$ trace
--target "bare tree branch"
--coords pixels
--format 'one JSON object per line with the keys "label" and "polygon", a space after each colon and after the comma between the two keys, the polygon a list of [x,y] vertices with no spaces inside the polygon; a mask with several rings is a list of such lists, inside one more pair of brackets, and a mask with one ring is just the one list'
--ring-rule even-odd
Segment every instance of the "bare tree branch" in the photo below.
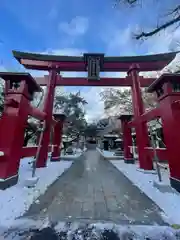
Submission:
{"label": "bare tree branch", "polygon": [[119,3],[128,4],[130,6],[134,6],[138,4],[141,0],[118,0]]}
{"label": "bare tree branch", "polygon": [[[169,10],[167,14],[164,14],[164,17],[168,17],[164,23],[162,24],[158,24],[157,22],[157,27],[156,27],[151,31],[148,32],[144,31],[139,32],[141,33],[134,34],[134,38],[137,40],[138,40],[150,37],[168,28],[169,27],[177,24],[176,28],[179,28],[180,26],[178,23],[180,23],[180,4],[176,4],[171,10]],[[127,5],[130,7],[135,7],[142,6],[142,4],[145,4],[149,2],[145,0],[116,0],[116,3],[120,5],[121,4]],[[163,8],[163,3],[164,1],[162,0],[162,6]],[[158,23],[158,20],[157,21]]]}
{"label": "bare tree branch", "polygon": [[179,4],[177,7],[176,7],[167,14],[169,15],[173,15],[173,14],[177,15],[178,14],[179,16],[180,6]]}
{"label": "bare tree branch", "polygon": [[163,24],[160,26],[149,32],[143,32],[139,34],[136,34],[135,37],[137,40],[141,39],[145,37],[149,37],[154,35],[158,33],[163,30],[164,30],[169,27],[175,24],[176,23],[180,22],[180,14],[179,16],[169,21],[164,24]]}

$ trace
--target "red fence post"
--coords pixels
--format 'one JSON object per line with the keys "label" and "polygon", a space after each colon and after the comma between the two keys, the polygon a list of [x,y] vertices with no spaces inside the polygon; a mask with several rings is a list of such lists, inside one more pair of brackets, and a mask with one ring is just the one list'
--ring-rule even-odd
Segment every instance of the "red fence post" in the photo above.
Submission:
{"label": "red fence post", "polygon": [[52,163],[54,161],[60,161],[61,147],[62,133],[63,125],[64,124],[60,121],[56,123],[54,127],[53,139],[52,142],[53,150],[51,158]]}
{"label": "red fence post", "polygon": [[38,90],[38,85],[34,82],[29,74],[25,74],[17,73],[19,74],[11,73],[0,73],[0,77],[7,81],[9,86],[5,94],[4,112],[3,112],[1,120],[0,137],[0,150],[4,154],[0,158],[0,189],[4,189],[8,187],[16,184],[18,180],[18,170],[22,153],[22,149],[24,141],[24,132],[26,125],[28,117],[30,102],[32,98],[34,91]]}
{"label": "red fence post", "polygon": [[120,116],[122,129],[123,136],[124,152],[124,162],[127,163],[132,163],[136,162],[134,161],[132,153],[130,151],[130,146],[132,146],[132,142],[131,129],[128,125],[128,121],[133,117],[130,115],[122,115]]}
{"label": "red fence post", "polygon": [[43,133],[42,142],[42,144],[36,164],[37,168],[46,167],[46,164],[48,156],[48,148],[50,140],[51,125],[52,121],[53,106],[55,91],[56,82],[57,78],[57,73],[55,69],[51,69],[49,75],[49,81],[47,86],[47,90],[46,97],[45,99],[43,112],[47,113],[46,114],[46,129]]}
{"label": "red fence post", "polygon": [[54,117],[57,122],[54,127],[53,142],[53,146],[54,146],[52,154],[51,161],[60,161],[61,149],[62,138],[63,132],[63,127],[64,121],[66,117],[65,114],[56,113],[55,115],[54,113]]}
{"label": "red fence post", "polygon": [[149,147],[149,139],[148,134],[147,127],[145,123],[141,122],[140,116],[144,113],[144,108],[141,91],[139,77],[139,73],[138,75],[139,70],[139,66],[135,64],[133,64],[128,73],[129,77],[130,75],[132,79],[132,97],[134,116],[136,134],[136,138],[138,150],[139,163],[140,167],[141,168],[145,170],[152,170],[153,168],[153,162],[146,152],[145,147]]}

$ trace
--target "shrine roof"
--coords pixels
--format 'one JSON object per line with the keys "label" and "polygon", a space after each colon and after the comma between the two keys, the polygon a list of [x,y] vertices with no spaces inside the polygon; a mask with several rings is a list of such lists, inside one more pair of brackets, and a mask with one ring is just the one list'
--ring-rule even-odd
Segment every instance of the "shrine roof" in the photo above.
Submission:
{"label": "shrine roof", "polygon": [[164,83],[169,81],[170,83],[173,79],[173,81],[179,81],[180,83],[180,74],[172,73],[167,73],[163,74],[158,78],[147,88],[147,92],[151,93],[155,91],[158,87],[163,85]]}
{"label": "shrine roof", "polygon": [[[129,70],[129,66],[133,63],[137,63],[141,66],[141,71],[150,71],[159,70],[161,69],[170,63],[175,57],[178,52],[172,52],[168,53],[158,54],[153,55],[131,56],[114,56],[116,57],[109,56],[105,56],[103,60],[104,62],[103,66],[102,71],[119,71],[125,71]],[[37,67],[39,63],[39,61],[44,62],[39,65],[39,69],[44,70],[48,68],[47,63],[45,66],[45,62],[52,63],[54,62],[57,63],[64,63],[58,68],[63,68],[60,70],[69,71],[73,71],[75,70],[80,71],[84,71],[85,69],[84,56],[69,56],[53,55],[34,53],[23,52],[17,51],[13,51],[13,54],[16,59],[27,68],[38,69]],[[27,64],[22,62],[22,60],[25,60],[38,61],[38,63],[32,63],[32,62]]]}
{"label": "shrine roof", "polygon": [[26,72],[0,72],[0,78],[1,78],[6,81],[11,80],[9,81],[18,82],[24,80],[26,81],[29,87],[33,90],[37,92],[40,92],[41,91],[41,87],[39,86],[35,80],[31,75],[32,74],[30,74]]}

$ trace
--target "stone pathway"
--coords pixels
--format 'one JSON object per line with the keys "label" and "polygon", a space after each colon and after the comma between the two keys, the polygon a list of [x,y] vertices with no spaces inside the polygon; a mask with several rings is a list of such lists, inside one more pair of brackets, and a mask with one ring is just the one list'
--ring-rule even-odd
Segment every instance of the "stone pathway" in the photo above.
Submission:
{"label": "stone pathway", "polygon": [[83,157],[75,162],[70,169],[59,178],[48,190],[45,194],[39,198],[39,203],[34,203],[26,214],[26,216],[35,218],[35,219],[48,216],[52,222],[61,221],[112,221],[121,224],[140,224],[153,225],[151,224],[165,225],[165,224],[160,215],[161,210],[144,194],[135,186],[120,172],[109,162],[104,160],[101,160],[99,154],[95,149],[92,149],[87,151]]}

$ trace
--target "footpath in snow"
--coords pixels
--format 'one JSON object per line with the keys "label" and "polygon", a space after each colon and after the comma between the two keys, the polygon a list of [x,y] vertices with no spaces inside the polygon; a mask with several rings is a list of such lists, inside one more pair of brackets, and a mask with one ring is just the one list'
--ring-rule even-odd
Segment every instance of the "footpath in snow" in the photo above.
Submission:
{"label": "footpath in snow", "polygon": [[32,161],[32,158],[25,158],[21,160],[19,172],[19,180],[17,184],[5,190],[0,190],[0,211],[1,215],[0,220],[0,226],[4,225],[9,226],[13,223],[14,219],[23,215],[27,211],[30,206],[40,195],[44,194],[47,189],[58,177],[62,175],[62,173],[70,167],[73,161],[65,161],[61,160],[60,162],[52,162],[48,161],[46,168],[36,169],[36,175],[39,179],[35,187],[33,188],[29,188],[25,187],[25,181],[32,176],[32,168],[30,163],[28,162]]}
{"label": "footpath in snow", "polygon": [[[165,214],[163,217],[164,221],[168,222],[170,224],[180,224],[180,195],[179,193],[175,191],[169,192],[164,192],[155,187],[153,183],[158,180],[158,178],[157,174],[146,174],[137,170],[139,165],[135,164],[127,164],[123,162],[125,161],[119,160],[111,160],[111,163],[119,170],[135,185],[151,199],[162,209]],[[169,175],[168,171],[162,170],[161,169],[162,174],[162,178],[165,183],[168,183],[168,175]]]}

